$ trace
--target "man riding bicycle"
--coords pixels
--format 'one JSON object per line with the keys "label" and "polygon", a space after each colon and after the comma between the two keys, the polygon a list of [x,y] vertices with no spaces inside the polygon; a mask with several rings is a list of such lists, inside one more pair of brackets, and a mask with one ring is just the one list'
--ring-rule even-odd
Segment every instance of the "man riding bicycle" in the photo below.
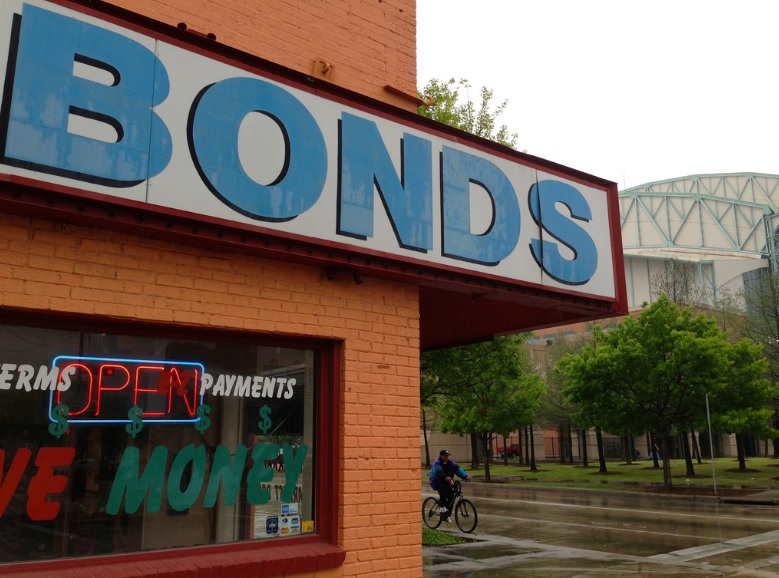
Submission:
{"label": "man riding bicycle", "polygon": [[455,475],[467,481],[471,481],[471,477],[451,458],[448,450],[444,449],[439,452],[439,456],[434,462],[429,475],[429,480],[431,487],[439,493],[439,502],[441,506],[440,512],[444,521],[451,523],[450,517],[454,498],[453,479]]}

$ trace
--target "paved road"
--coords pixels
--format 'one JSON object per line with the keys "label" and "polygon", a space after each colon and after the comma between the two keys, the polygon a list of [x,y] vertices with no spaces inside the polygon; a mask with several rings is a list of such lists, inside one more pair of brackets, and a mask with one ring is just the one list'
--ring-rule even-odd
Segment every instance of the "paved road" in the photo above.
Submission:
{"label": "paved road", "polygon": [[[731,576],[760,578],[779,577],[779,506],[775,505],[778,494],[767,494],[754,499],[752,503],[728,503],[707,498],[663,497],[652,494],[555,489],[536,489],[498,484],[473,483],[465,486],[465,493],[478,506],[479,520],[473,542],[460,546],[424,549],[424,577],[429,578],[470,578],[616,576],[694,577]],[[423,495],[430,491],[423,486]]]}

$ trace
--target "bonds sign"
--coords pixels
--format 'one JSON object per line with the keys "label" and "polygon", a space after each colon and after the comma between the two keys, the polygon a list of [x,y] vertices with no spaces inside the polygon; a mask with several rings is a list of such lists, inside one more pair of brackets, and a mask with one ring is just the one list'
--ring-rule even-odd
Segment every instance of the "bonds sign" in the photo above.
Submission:
{"label": "bonds sign", "polygon": [[0,122],[1,170],[9,174],[167,210],[184,211],[204,219],[233,223],[354,251],[531,286],[609,300],[616,300],[613,243],[613,207],[605,181],[538,165],[510,151],[456,141],[406,117],[389,118],[359,105],[323,97],[304,86],[286,83],[261,72],[191,51],[180,46],[50,2],[5,0],[0,8],[0,22],[6,70]]}

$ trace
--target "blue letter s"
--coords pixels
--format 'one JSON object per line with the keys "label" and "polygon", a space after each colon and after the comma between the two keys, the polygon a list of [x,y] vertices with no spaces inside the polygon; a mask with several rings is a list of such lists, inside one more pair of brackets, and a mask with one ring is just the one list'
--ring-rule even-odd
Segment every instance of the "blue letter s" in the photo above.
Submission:
{"label": "blue letter s", "polygon": [[[590,207],[581,193],[571,185],[560,181],[546,180],[534,184],[529,191],[529,204],[534,221],[544,230],[571,250],[575,256],[570,260],[566,259],[560,254],[557,243],[532,239],[531,250],[533,257],[546,273],[559,282],[568,285],[581,285],[587,283],[596,271],[598,263],[597,247],[589,234],[571,219],[590,221],[592,217]],[[570,211],[571,220],[560,214],[554,206],[559,202]]]}

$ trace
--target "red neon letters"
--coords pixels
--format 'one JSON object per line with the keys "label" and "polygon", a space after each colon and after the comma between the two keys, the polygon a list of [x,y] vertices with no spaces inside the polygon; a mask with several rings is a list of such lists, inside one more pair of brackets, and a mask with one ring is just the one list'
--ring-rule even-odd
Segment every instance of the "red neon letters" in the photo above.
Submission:
{"label": "red neon letters", "polygon": [[195,418],[198,404],[198,384],[202,374],[202,366],[198,364],[181,362],[104,359],[70,357],[58,359],[57,364],[61,375],[70,375],[71,386],[66,391],[58,391],[53,394],[53,405],[64,404],[68,406],[70,423],[80,423],[94,421],[126,421],[128,410],[134,406],[141,407],[144,421],[175,421]]}

